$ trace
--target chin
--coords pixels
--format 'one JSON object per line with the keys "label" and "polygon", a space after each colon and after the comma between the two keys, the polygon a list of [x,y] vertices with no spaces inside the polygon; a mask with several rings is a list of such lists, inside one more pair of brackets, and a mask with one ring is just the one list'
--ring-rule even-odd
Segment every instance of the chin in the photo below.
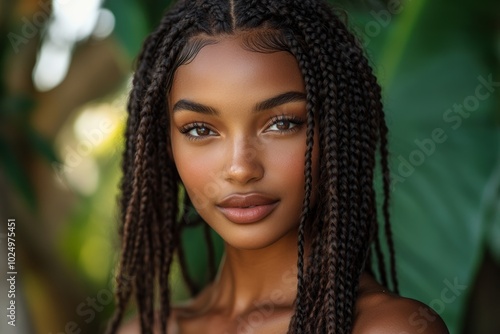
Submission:
{"label": "chin", "polygon": [[233,240],[229,241],[226,241],[226,245],[239,250],[258,250],[266,248],[274,244],[272,243],[274,242],[264,242],[266,241],[260,242],[260,240],[239,240],[234,242],[230,242]]}
{"label": "chin", "polygon": [[[245,231],[242,233],[227,233],[228,231],[226,229],[225,233],[220,234],[223,239],[227,245],[233,248],[240,250],[258,250],[268,248],[279,244],[283,242],[287,242],[288,243],[292,241],[290,238],[291,237],[290,233],[278,233],[272,234],[268,227],[260,231],[251,231],[254,232],[259,232],[257,233],[250,233],[250,231]],[[293,243],[296,244],[296,235],[297,234],[293,233],[294,236]]]}

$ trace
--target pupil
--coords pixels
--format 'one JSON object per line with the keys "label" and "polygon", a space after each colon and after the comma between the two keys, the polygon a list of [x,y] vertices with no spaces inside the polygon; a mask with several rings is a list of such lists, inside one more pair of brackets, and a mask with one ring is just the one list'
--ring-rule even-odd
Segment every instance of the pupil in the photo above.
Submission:
{"label": "pupil", "polygon": [[205,127],[200,127],[198,128],[197,129],[197,134],[201,136],[209,135],[209,129]]}
{"label": "pupil", "polygon": [[276,124],[278,129],[282,130],[286,130],[288,129],[290,124],[289,125],[289,121],[282,120],[282,121],[277,122],[277,124]]}

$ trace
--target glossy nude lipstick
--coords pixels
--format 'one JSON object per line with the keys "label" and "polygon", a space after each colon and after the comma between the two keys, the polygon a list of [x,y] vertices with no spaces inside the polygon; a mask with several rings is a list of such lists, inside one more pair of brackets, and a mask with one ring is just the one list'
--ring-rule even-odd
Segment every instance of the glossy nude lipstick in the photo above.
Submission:
{"label": "glossy nude lipstick", "polygon": [[217,207],[226,218],[231,221],[238,224],[245,224],[257,222],[263,219],[272,213],[272,212],[277,206],[279,201],[271,197],[257,193],[250,193],[246,194],[235,194],[225,197],[222,201],[217,204]]}

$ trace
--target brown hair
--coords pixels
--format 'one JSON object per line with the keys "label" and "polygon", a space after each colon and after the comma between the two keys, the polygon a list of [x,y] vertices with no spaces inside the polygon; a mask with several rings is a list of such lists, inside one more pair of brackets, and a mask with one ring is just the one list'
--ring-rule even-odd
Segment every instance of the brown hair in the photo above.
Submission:
{"label": "brown hair", "polygon": [[[260,52],[286,50],[296,57],[304,79],[307,97],[307,144],[305,174],[305,196],[299,228],[298,249],[298,286],[294,314],[289,326],[289,333],[351,333],[360,275],[365,271],[372,272],[370,253],[375,255],[380,283],[387,285],[387,275],[380,242],[374,182],[377,149],[380,153],[384,197],[382,212],[385,222],[383,226],[390,255],[390,272],[393,290],[397,292],[394,250],[389,218],[389,176],[387,156],[387,132],[381,100],[380,87],[358,42],[335,12],[323,1],[312,0],[276,1],[257,0],[247,1],[197,0],[177,2],[165,15],[158,28],[146,40],[138,60],[128,107],[128,117],[121,189],[122,253],[116,288],[117,307],[108,333],[116,332],[133,291],[138,305],[142,332],[151,334],[154,321],[155,282],[159,279],[160,319],[161,330],[165,334],[170,310],[170,291],[168,281],[174,254],[178,252],[185,279],[194,291],[194,286],[186,271],[180,237],[183,225],[178,223],[191,205],[188,196],[180,200],[179,193],[182,186],[173,161],[167,153],[170,145],[166,94],[170,88],[176,67],[191,60],[206,43],[212,43],[211,37],[243,31],[263,31],[248,39],[248,48]],[[319,124],[320,176],[317,189],[312,189],[311,157],[316,120]],[[304,236],[307,230],[313,239],[307,267],[304,257]],[[309,200],[313,191],[319,193],[318,204],[312,209]]]}

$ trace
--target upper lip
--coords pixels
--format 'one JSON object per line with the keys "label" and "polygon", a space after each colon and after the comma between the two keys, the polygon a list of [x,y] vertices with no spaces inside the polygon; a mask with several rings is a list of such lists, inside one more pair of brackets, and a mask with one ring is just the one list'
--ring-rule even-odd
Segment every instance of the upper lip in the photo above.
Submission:
{"label": "upper lip", "polygon": [[234,194],[227,196],[216,205],[223,208],[244,208],[248,207],[264,205],[268,205],[276,203],[278,200],[268,195],[257,193],[250,193],[246,194]]}

